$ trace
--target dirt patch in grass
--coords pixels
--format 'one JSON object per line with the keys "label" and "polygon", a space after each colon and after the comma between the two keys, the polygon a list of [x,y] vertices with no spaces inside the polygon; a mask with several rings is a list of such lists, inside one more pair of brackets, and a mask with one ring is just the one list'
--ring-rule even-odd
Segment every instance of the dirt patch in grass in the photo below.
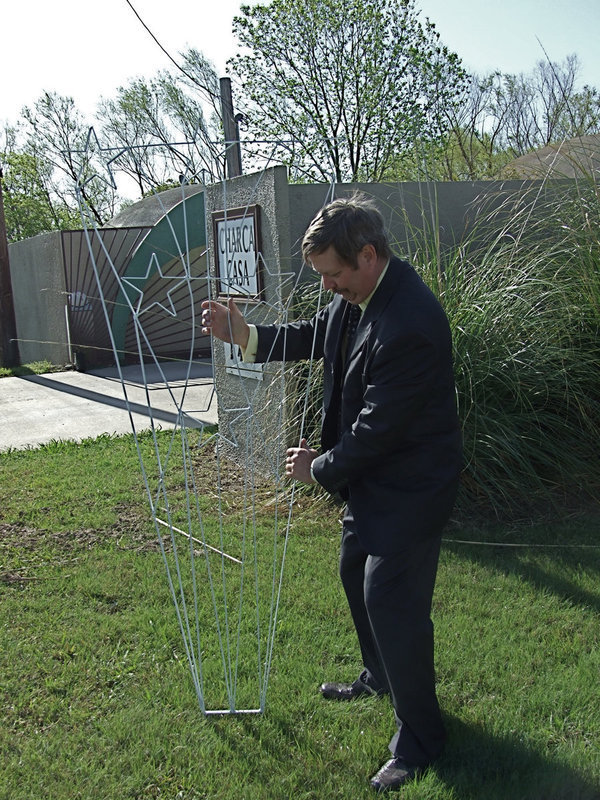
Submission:
{"label": "dirt patch in grass", "polygon": [[[122,502],[114,507],[116,522],[107,529],[84,528],[56,531],[44,528],[35,528],[19,523],[0,522],[0,583],[15,583],[36,580],[41,567],[51,564],[63,564],[85,551],[110,546],[125,550],[154,551],[160,548],[149,506],[144,495],[129,502]],[[219,509],[224,516],[233,516],[241,513],[244,503],[251,506],[255,515],[272,514],[275,505],[289,502],[289,484],[276,487],[273,480],[255,473],[251,481],[242,465],[221,459],[219,464],[214,453],[209,455],[205,452],[194,461],[194,479],[205,503],[217,513]],[[185,505],[185,485],[169,486],[169,501],[173,508]],[[314,501],[300,495],[294,504],[298,507]],[[169,550],[168,535],[162,543]]]}

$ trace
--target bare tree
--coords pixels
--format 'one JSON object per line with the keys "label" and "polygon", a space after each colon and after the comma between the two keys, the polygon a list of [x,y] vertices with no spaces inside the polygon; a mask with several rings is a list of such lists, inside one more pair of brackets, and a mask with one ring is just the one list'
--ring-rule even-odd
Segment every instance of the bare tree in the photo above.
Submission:
{"label": "bare tree", "polygon": [[176,183],[181,173],[191,182],[199,176],[216,180],[224,176],[224,159],[218,101],[219,97],[218,81],[213,67],[197,50],[191,49],[183,54],[182,67],[179,72],[162,71],[150,79],[139,78],[120,88],[115,98],[101,100],[99,107],[102,140],[107,146],[125,150],[115,161],[115,166],[133,178],[141,195],[160,186]]}
{"label": "bare tree", "polygon": [[576,55],[571,55],[561,64],[541,60],[530,74],[513,75],[496,72],[481,76],[473,74],[460,104],[438,105],[437,109],[442,119],[438,126],[446,131],[441,141],[430,143],[416,142],[409,157],[396,161],[393,175],[397,178],[452,180],[490,179],[498,176],[504,166],[516,157],[546,144],[600,131],[600,102],[597,89],[586,86],[577,90],[577,78],[580,67]]}
{"label": "bare tree", "polygon": [[489,109],[489,124],[501,130],[501,145],[510,149],[517,156],[560,140],[586,134],[598,132],[598,95],[596,90],[586,86],[580,91],[575,90],[580,66],[577,55],[571,55],[561,64],[540,60],[530,75],[504,75],[497,86],[494,98]]}
{"label": "bare tree", "polygon": [[24,130],[26,138],[25,150],[43,167],[43,171],[48,175],[47,190],[50,196],[58,198],[60,202],[73,211],[77,211],[76,186],[95,221],[101,225],[114,214],[117,201],[117,193],[110,180],[104,180],[105,166],[98,164],[99,148],[90,150],[90,128],[85,123],[72,98],[45,91],[32,108],[23,108]]}

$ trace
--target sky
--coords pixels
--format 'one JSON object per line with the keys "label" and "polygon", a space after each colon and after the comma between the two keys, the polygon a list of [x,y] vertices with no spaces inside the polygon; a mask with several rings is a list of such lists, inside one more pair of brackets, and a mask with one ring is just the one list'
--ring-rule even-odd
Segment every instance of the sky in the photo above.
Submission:
{"label": "sky", "polygon": [[[113,96],[118,88],[139,76],[152,77],[159,70],[173,66],[139,21],[127,0],[102,0],[98,3],[84,3],[80,0],[3,0],[0,18],[0,124],[18,122],[23,105],[33,105],[44,90],[72,97],[88,123],[92,124],[97,101]],[[563,61],[568,54],[577,53],[581,63],[581,81],[600,88],[600,48],[597,43],[600,26],[600,1],[594,0],[416,0],[422,19],[429,17],[441,35],[443,43],[460,56],[467,69],[480,73],[496,70],[513,73],[531,72],[539,60],[545,59],[544,50],[553,61]],[[225,75],[225,61],[235,53],[235,41],[231,33],[232,18],[239,13],[240,0],[129,0],[164,48],[173,56],[193,45],[214,63],[219,76]]]}

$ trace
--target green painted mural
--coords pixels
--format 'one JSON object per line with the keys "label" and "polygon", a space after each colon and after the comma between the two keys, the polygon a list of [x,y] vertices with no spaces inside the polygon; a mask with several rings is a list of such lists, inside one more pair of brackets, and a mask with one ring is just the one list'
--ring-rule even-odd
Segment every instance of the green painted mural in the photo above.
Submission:
{"label": "green painted mural", "polygon": [[116,349],[124,359],[126,331],[136,305],[145,284],[156,270],[160,270],[174,260],[179,259],[184,263],[186,255],[195,249],[206,247],[206,234],[204,192],[199,192],[184,199],[172,208],[158,221],[139,245],[121,278],[121,286],[114,308],[111,321],[111,327]]}

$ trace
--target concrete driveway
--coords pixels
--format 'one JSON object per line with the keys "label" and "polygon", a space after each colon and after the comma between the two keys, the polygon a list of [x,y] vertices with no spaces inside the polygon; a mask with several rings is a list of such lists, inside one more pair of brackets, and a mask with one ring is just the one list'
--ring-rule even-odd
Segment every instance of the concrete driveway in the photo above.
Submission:
{"label": "concrete driveway", "polygon": [[73,371],[23,377],[0,378],[0,451],[33,447],[54,440],[80,440],[106,434],[132,433],[132,420],[137,432],[149,428],[153,420],[156,427],[173,428],[179,419],[178,409],[181,405],[190,425],[197,426],[217,423],[217,401],[213,389],[212,366],[209,360],[193,363],[188,376],[188,364],[172,363],[161,365],[161,371],[155,366],[146,365],[143,372],[139,365],[121,368],[122,380],[116,367],[85,373]]}

